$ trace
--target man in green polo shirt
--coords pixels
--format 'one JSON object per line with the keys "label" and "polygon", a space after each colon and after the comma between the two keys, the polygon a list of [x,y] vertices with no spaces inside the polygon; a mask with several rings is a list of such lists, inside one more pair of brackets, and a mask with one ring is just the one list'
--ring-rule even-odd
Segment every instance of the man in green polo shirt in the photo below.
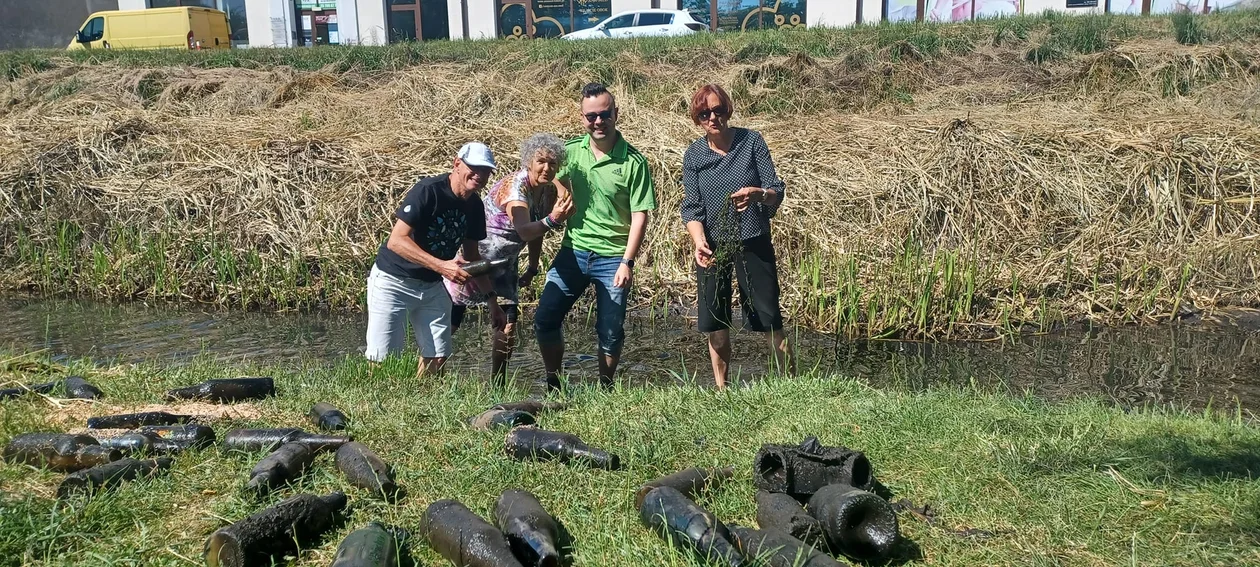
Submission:
{"label": "man in green polo shirt", "polygon": [[616,127],[618,112],[614,96],[602,84],[592,83],[583,88],[581,100],[582,121],[589,134],[566,143],[567,163],[557,177],[572,191],[575,212],[567,222],[561,248],[551,264],[535,315],[534,326],[545,367],[547,385],[559,388],[558,374],[564,354],[563,321],[575,302],[592,283],[595,287],[597,316],[596,325],[600,351],[599,366],[601,384],[611,386],[623,345],[626,302],[633,278],[633,268],[647,227],[649,211],[656,209],[655,189],[646,158],[626,142]]}

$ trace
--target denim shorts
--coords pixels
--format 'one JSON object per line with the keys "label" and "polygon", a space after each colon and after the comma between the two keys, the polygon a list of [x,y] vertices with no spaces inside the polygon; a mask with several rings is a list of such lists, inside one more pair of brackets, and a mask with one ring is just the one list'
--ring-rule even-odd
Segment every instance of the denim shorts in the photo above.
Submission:
{"label": "denim shorts", "polygon": [[600,350],[603,355],[619,356],[624,342],[624,324],[629,287],[619,288],[613,285],[615,276],[621,265],[621,256],[602,256],[593,252],[564,247],[560,249],[547,272],[545,286],[537,306],[534,321],[535,333],[539,344],[551,344],[564,343],[562,327],[565,317],[589,285],[594,284],[596,295],[596,326]]}

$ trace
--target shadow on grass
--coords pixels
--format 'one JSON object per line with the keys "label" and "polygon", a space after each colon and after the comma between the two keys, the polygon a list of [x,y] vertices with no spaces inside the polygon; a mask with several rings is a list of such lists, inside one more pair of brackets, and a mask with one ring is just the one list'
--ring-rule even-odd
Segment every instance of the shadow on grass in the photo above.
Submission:
{"label": "shadow on grass", "polygon": [[1260,478],[1260,438],[1216,438],[1192,436],[1147,434],[1138,438],[1097,443],[1091,448],[1070,452],[1050,453],[1031,464],[1033,471],[1050,474],[1108,467],[1113,467],[1130,479],[1179,484],[1186,483],[1195,484],[1236,480],[1254,480]]}

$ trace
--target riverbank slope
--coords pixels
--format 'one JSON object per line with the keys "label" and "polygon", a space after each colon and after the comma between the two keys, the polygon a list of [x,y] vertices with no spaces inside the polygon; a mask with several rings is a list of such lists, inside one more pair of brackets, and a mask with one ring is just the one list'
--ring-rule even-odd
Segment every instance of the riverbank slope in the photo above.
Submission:
{"label": "riverbank slope", "polygon": [[763,131],[789,195],[774,224],[786,313],[797,324],[859,336],[964,337],[1086,319],[1109,323],[1166,321],[1204,308],[1260,305],[1260,217],[1255,180],[1260,179],[1260,15],[1253,11],[1202,16],[1142,17],[1049,15],[947,25],[909,24],[598,42],[536,41],[442,42],[384,47],[129,53],[14,52],[1,54],[0,147],[0,288],[152,300],[189,300],[265,308],[361,308],[365,275],[398,201],[414,179],[447,169],[456,149],[469,138],[487,141],[510,168],[520,141],[537,130],[577,136],[576,91],[588,80],[609,83],[620,99],[624,134],[651,162],[660,206],[650,227],[633,302],[684,311],[694,304],[690,243],[678,219],[682,154],[699,132],[686,117],[686,99],[703,82],[721,82],[736,98],[735,124]]}

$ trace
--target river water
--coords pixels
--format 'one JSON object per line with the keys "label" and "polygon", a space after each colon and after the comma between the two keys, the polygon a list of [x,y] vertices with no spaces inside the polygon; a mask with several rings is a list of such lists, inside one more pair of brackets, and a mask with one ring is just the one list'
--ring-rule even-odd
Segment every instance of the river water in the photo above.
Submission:
{"label": "river water", "polygon": [[[1260,408],[1260,333],[1216,325],[1170,325],[1154,327],[1098,328],[1003,341],[967,342],[852,341],[792,330],[800,366],[862,378],[875,386],[917,390],[941,385],[976,386],[1060,400],[1076,396],[1099,397],[1124,407],[1161,406],[1196,409],[1207,407],[1255,412]],[[0,346],[16,352],[43,351],[53,358],[90,357],[102,364],[148,362],[178,364],[205,357],[225,362],[265,365],[332,363],[363,353],[365,314],[244,312],[201,307],[105,303],[81,300],[0,297]],[[704,339],[686,318],[630,317],[621,376],[637,384],[684,383],[712,384]],[[570,346],[565,365],[572,374],[595,376],[593,315],[578,307],[572,312],[566,332]],[[476,377],[489,374],[489,336],[485,326],[473,321],[456,336],[458,351],[450,364]],[[754,380],[766,373],[768,352],[760,334],[739,331],[733,336],[739,380]],[[526,314],[522,318],[524,330],[510,368],[520,377],[540,376],[542,367]]]}

